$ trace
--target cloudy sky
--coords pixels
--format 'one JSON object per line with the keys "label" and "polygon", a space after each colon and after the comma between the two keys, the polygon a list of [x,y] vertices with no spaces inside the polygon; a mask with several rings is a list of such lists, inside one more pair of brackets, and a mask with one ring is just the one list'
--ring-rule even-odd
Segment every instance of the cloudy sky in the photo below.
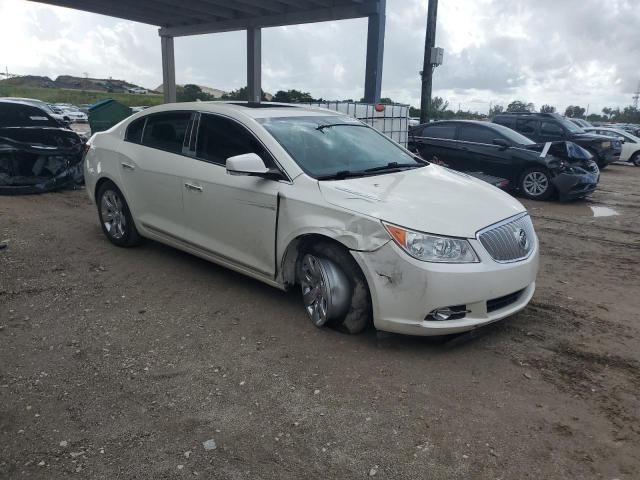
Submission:
{"label": "cloudy sky", "polygon": [[[455,108],[487,111],[491,102],[505,105],[515,98],[533,102],[538,107],[547,102],[562,111],[569,104],[590,105],[589,112],[598,112],[605,106],[627,106],[640,81],[640,1],[634,0],[443,0],[439,2],[437,44],[445,49],[445,63],[435,71],[434,95],[443,96]],[[11,73],[55,76],[65,74],[124,79],[151,88],[161,83],[160,42],[156,27],[19,0],[0,0],[0,69],[8,68]],[[363,95],[366,19],[263,29],[263,89],[267,91],[295,88],[326,99],[359,98]],[[418,105],[427,5],[427,0],[388,0],[382,95],[398,101]],[[238,88],[246,84],[245,35],[242,31],[175,39],[177,83],[195,83],[227,90]]]}

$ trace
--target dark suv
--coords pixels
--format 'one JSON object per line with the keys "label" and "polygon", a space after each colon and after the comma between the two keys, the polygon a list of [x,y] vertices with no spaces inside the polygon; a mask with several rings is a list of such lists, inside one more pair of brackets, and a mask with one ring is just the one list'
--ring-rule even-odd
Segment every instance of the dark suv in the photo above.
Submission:
{"label": "dark suv", "polygon": [[409,138],[409,149],[420,154],[422,158],[475,176],[479,172],[508,180],[512,187],[528,198],[539,200],[550,199],[556,192],[560,200],[569,200],[583,197],[593,192],[597,186],[599,179],[599,170],[588,151],[573,143],[561,141],[548,144],[534,142],[520,134],[506,127],[488,122],[466,121],[442,121],[417,126],[410,129]]}
{"label": "dark suv", "polygon": [[510,128],[518,132],[536,142],[571,141],[588,150],[593,156],[600,169],[604,169],[609,164],[618,160],[621,152],[621,143],[617,140],[602,136],[585,132],[582,128],[556,113],[538,113],[516,112],[499,114],[494,117],[493,122]]}

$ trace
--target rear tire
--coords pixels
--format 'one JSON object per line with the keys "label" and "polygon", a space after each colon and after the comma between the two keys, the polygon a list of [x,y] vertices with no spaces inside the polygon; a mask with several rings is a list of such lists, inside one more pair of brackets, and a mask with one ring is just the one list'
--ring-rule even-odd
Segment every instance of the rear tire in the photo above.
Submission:
{"label": "rear tire", "polygon": [[552,184],[550,174],[545,168],[539,167],[533,167],[524,171],[521,176],[519,182],[519,189],[522,195],[526,198],[536,200],[547,200],[553,196],[555,192],[555,188]]}
{"label": "rear tire", "polygon": [[101,226],[104,234],[114,245],[121,247],[130,247],[138,245],[142,242],[142,238],[138,232],[126,201],[123,194],[114,183],[110,181],[106,181],[99,188],[96,197],[96,201]]}
{"label": "rear tire", "polygon": [[372,312],[370,296],[366,280],[358,265],[346,248],[326,242],[311,244],[302,250],[297,264],[297,277],[302,289],[303,300],[306,312],[313,324],[319,327],[326,325],[334,325],[340,330],[350,334],[357,334],[362,332],[371,324]]}
{"label": "rear tire", "polygon": [[634,166],[639,167],[640,167],[640,152],[635,152],[631,158],[630,157],[630,161]]}

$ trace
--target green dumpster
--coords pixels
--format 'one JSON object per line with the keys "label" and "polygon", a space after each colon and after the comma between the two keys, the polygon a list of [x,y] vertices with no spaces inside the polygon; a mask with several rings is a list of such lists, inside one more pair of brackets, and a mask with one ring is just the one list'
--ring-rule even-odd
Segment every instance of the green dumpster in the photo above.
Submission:
{"label": "green dumpster", "polygon": [[113,99],[104,99],[92,105],[88,108],[89,124],[91,129],[91,133],[94,133],[106,130],[132,114],[132,109]]}

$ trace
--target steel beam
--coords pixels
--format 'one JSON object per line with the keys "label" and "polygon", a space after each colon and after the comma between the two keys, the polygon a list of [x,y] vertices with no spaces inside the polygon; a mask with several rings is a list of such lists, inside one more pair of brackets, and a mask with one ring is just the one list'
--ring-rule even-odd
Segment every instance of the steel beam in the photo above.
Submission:
{"label": "steel beam", "polygon": [[370,103],[375,103],[379,102],[381,95],[381,88],[383,64],[385,25],[386,0],[380,0],[379,5],[379,11],[368,16],[368,26],[367,45],[365,75],[365,84],[364,101]]}
{"label": "steel beam", "polygon": [[163,79],[163,91],[165,103],[171,103],[176,101],[175,63],[174,56],[174,38],[170,36],[161,36],[162,65]]}
{"label": "steel beam", "polygon": [[170,36],[183,36],[232,31],[250,28],[260,28],[337,20],[365,17],[384,11],[384,0],[365,0],[361,3],[356,3],[324,8],[314,8],[309,10],[295,11],[252,17],[241,18],[181,26],[166,27],[160,28],[160,34]]}
{"label": "steel beam", "polygon": [[261,102],[261,28],[247,28],[247,100],[250,102]]}

